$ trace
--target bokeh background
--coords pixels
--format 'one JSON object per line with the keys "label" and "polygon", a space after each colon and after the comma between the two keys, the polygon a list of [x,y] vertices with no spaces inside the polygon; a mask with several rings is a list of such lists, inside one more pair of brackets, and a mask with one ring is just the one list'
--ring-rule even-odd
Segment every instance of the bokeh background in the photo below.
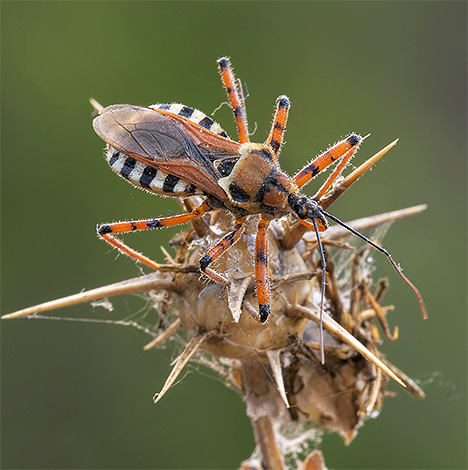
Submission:
{"label": "bokeh background", "polygon": [[[466,462],[466,49],[466,2],[1,2],[2,112],[2,314],[37,303],[139,275],[140,269],[96,239],[95,224],[114,220],[160,216],[178,210],[174,201],[141,193],[115,176],[102,158],[102,143],[92,130],[90,96],[105,105],[117,103],[143,104],[181,102],[209,113],[225,100],[214,61],[227,54],[250,92],[247,103],[251,126],[259,124],[253,140],[264,141],[277,95],[286,93],[293,103],[281,163],[290,174],[349,131],[370,134],[354,162],[359,163],[399,136],[399,144],[332,209],[334,214],[345,220],[423,203],[430,205],[424,214],[394,224],[384,243],[424,294],[431,319],[423,322],[414,295],[381,258],[378,274],[390,276],[392,286],[387,300],[398,307],[390,320],[400,327],[400,341],[382,346],[391,360],[422,384],[428,398],[419,401],[392,384],[398,397],[387,399],[379,419],[368,421],[349,448],[335,435],[326,435],[322,446],[329,468],[465,468]],[[17,320],[2,322],[2,468],[211,468],[236,468],[253,450],[253,436],[241,399],[217,381],[193,370],[155,406],[151,401],[169,373],[173,350],[141,351],[148,338],[133,329],[110,325],[65,321]],[[156,259],[163,260],[159,246],[168,242],[175,230],[129,236],[131,244]],[[125,317],[144,307],[144,302],[136,296],[117,300],[108,320]],[[53,313],[58,318],[102,317],[102,309],[84,305]],[[226,105],[214,116],[232,136],[235,128]]]}

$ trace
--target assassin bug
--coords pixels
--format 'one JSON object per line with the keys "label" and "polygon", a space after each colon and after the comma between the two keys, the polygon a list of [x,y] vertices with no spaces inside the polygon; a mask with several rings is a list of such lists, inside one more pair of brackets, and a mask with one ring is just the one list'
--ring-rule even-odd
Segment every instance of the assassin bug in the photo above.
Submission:
{"label": "assassin bug", "polygon": [[[239,142],[231,140],[218,124],[199,111],[179,104],[161,104],[148,107],[128,105],[114,105],[101,109],[93,124],[95,131],[107,144],[106,157],[112,169],[135,186],[152,193],[174,197],[205,196],[203,203],[190,212],[168,217],[105,224],[98,227],[98,235],[124,253],[156,269],[158,264],[129,247],[112,234],[171,226],[189,222],[213,210],[222,209],[230,211],[235,217],[234,228],[216,243],[200,260],[200,269],[216,282],[227,284],[225,277],[210,268],[211,264],[235,243],[244,231],[246,219],[252,215],[260,215],[255,247],[255,266],[258,306],[257,319],[262,323],[266,322],[270,313],[270,297],[267,230],[271,221],[289,214],[316,234],[322,265],[322,297],[320,309],[322,319],[325,288],[325,258],[319,234],[328,228],[327,218],[342,226],[384,254],[398,273],[417,295],[424,317],[427,316],[423,300],[418,290],[401,271],[387,251],[324,210],[318,202],[330,188],[357,150],[363,138],[355,133],[350,135],[316,158],[291,178],[280,169],[278,161],[290,105],[289,99],[283,95],[277,99],[275,114],[269,136],[264,144],[250,143],[247,120],[241,87],[235,78],[228,58],[223,57],[217,61],[223,84],[227,92],[237,125]],[[340,163],[312,199],[301,194],[299,190],[321,171],[340,159]],[[323,333],[320,327],[323,363]]]}

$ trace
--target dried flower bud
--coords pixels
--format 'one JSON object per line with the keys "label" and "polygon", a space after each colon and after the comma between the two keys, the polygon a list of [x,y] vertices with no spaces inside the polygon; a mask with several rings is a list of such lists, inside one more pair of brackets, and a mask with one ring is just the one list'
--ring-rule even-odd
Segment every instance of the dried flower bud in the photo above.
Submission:
{"label": "dried flower bud", "polygon": [[[389,376],[418,398],[424,398],[424,392],[401,371],[387,361],[377,348],[381,341],[377,323],[388,340],[396,340],[398,330],[391,332],[385,319],[392,306],[380,306],[388,283],[381,281],[371,293],[373,268],[366,259],[366,249],[356,250],[341,240],[349,235],[340,227],[331,227],[322,240],[327,247],[327,284],[323,324],[326,331],[324,335],[325,364],[320,364],[319,306],[321,302],[321,272],[314,234],[297,237],[285,218],[271,223],[269,231],[269,264],[272,293],[272,311],[264,325],[257,321],[253,259],[256,218],[249,221],[240,240],[218,259],[215,267],[227,280],[227,285],[220,285],[200,274],[197,264],[206,249],[230,229],[231,217],[223,212],[215,212],[196,221],[184,233],[176,235],[170,244],[178,250],[175,259],[154,273],[32,307],[2,317],[13,318],[84,302],[99,301],[110,296],[147,291],[159,316],[154,338],[144,349],[149,349],[175,337],[183,349],[155,402],[161,400],[188,361],[195,360],[210,367],[224,378],[226,385],[241,390],[254,429],[257,447],[250,459],[242,464],[242,469],[260,469],[262,464],[273,469],[288,467],[325,470],[323,459],[313,448],[319,445],[322,430],[337,431],[348,445],[367,417],[376,417],[381,407]],[[364,219],[349,223],[358,231],[422,211],[424,205]],[[147,327],[132,321],[133,326],[150,333]]]}

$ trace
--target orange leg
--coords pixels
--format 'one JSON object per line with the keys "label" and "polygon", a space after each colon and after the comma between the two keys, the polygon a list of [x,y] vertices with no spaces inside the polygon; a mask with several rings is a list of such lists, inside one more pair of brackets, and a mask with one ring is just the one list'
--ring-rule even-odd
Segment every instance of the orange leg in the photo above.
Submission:
{"label": "orange leg", "polygon": [[[353,154],[358,147],[363,138],[356,134],[352,134],[346,139],[339,142],[333,146],[327,151],[323,153],[297,173],[293,178],[293,180],[298,187],[302,187],[306,184],[320,172],[337,160],[341,158],[349,152]],[[339,173],[343,170],[344,166],[342,166],[339,171],[333,173],[335,180]],[[327,180],[326,184],[332,185],[331,177]]]}
{"label": "orange leg", "polygon": [[278,158],[279,152],[281,148],[282,143],[290,106],[290,101],[285,95],[281,95],[276,101],[276,110],[269,136],[265,144],[269,146],[273,150],[275,162]]}
{"label": "orange leg", "polygon": [[248,127],[247,118],[244,105],[240,98],[235,79],[229,59],[227,57],[223,57],[217,60],[223,83],[228,95],[236,122],[239,136],[239,142],[244,143],[249,142]]}
{"label": "orange leg", "polygon": [[108,234],[102,234],[101,237],[112,246],[117,249],[122,253],[132,258],[149,266],[154,269],[159,269],[160,265],[142,254],[131,248],[120,240]]}
{"label": "orange leg", "polygon": [[258,225],[258,231],[256,239],[256,251],[255,266],[257,289],[257,297],[259,309],[259,315],[261,323],[265,323],[270,313],[270,304],[271,300],[269,280],[268,261],[268,245],[267,230],[270,223],[270,219],[261,219]]}
{"label": "orange leg", "polygon": [[339,177],[344,169],[348,163],[358,150],[359,144],[347,151],[342,160],[325,182],[313,197],[314,200],[319,201],[321,197],[325,194],[332,185],[335,180]]}
{"label": "orange leg", "polygon": [[186,223],[196,218],[200,217],[212,209],[205,200],[199,207],[188,213],[164,218],[133,221],[119,222],[101,225],[98,229],[98,235],[122,253],[128,256],[146,264],[154,269],[158,269],[159,264],[153,261],[140,253],[129,247],[120,240],[111,235],[115,233],[122,233],[139,230],[154,229]]}
{"label": "orange leg", "polygon": [[[205,272],[211,277],[210,272],[215,272],[213,271],[207,272],[207,267],[214,261],[218,258],[234,244],[240,237],[244,230],[245,226],[245,218],[240,218],[236,220],[234,229],[230,232],[225,235],[218,243],[208,250],[208,251],[200,260],[200,269]],[[217,280],[213,278],[215,281]]]}

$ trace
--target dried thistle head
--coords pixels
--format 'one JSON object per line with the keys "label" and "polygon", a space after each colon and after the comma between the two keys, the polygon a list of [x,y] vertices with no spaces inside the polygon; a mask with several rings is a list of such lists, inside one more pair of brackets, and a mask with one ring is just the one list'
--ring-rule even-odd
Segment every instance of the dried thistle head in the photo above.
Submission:
{"label": "dried thistle head", "polygon": [[[217,259],[215,267],[222,275],[223,285],[200,273],[198,262],[208,248],[232,230],[232,215],[226,210],[212,211],[194,220],[186,231],[175,236],[170,244],[177,251],[174,257],[165,250],[169,262],[165,266],[152,262],[157,269],[151,274],[43,304],[3,316],[14,318],[79,303],[101,300],[110,296],[147,291],[159,316],[153,330],[136,322],[128,323],[154,336],[145,350],[161,344],[171,338],[177,338],[182,351],[162,389],[153,399],[157,403],[169,389],[187,363],[192,360],[205,364],[223,376],[227,385],[238,389],[243,395],[256,437],[257,448],[250,460],[244,462],[243,468],[260,468],[260,461],[269,468],[284,468],[285,459],[297,466],[301,457],[306,457],[303,468],[325,468],[311,466],[316,454],[306,455],[320,439],[322,430],[338,432],[348,445],[366,418],[377,415],[381,407],[389,376],[420,399],[424,397],[422,390],[378,351],[381,337],[377,324],[387,340],[397,340],[398,330],[390,331],[386,317],[392,306],[381,306],[387,285],[383,280],[373,287],[372,273],[365,255],[369,248],[356,249],[345,242],[351,226],[352,233],[422,211],[426,206],[417,207],[351,222],[348,227],[336,226],[329,228],[320,240],[302,225],[294,224],[286,217],[271,221],[268,231],[269,277],[271,284],[271,311],[267,323],[259,323],[254,267],[257,215],[247,217],[242,237]],[[328,190],[319,201],[326,208],[391,147],[392,143]],[[185,199],[183,204],[188,211],[201,202]],[[326,259],[326,272],[323,278],[323,259]],[[396,268],[401,277],[407,281],[404,275]]]}
{"label": "dried thistle head", "polygon": [[[321,433],[325,430],[338,433],[348,445],[366,419],[378,415],[390,376],[418,398],[424,398],[424,392],[406,375],[390,363],[377,348],[384,338],[393,341],[398,337],[398,329],[390,330],[386,317],[393,307],[382,305],[388,282],[372,280],[373,269],[367,257],[368,248],[349,246],[346,231],[339,227],[331,227],[323,238],[327,259],[324,326],[325,365],[320,362],[319,308],[321,301],[321,273],[315,237],[311,232],[297,238],[288,218],[272,223],[269,231],[270,275],[272,282],[272,312],[267,324],[260,324],[252,313],[256,301],[252,258],[255,219],[248,226],[242,238],[221,257],[216,267],[229,278],[228,286],[222,286],[200,274],[196,262],[209,245],[228,231],[231,223],[229,214],[220,211],[209,214],[174,237],[171,244],[177,253],[172,257],[167,253],[170,262],[151,274],[43,304],[8,315],[3,318],[13,318],[84,302],[89,302],[129,293],[146,292],[158,317],[151,330],[147,324],[131,323],[154,337],[145,350],[175,338],[182,352],[160,393],[155,396],[155,403],[161,399],[190,360],[206,365],[221,375],[226,385],[242,393],[255,432],[257,447],[251,458],[242,464],[244,469],[255,469],[265,462],[272,468],[284,468],[284,464],[297,467],[305,456],[303,468],[325,468],[311,466],[318,458],[316,453],[308,454],[320,444]],[[358,230],[374,227],[423,210],[424,206],[417,207],[355,221],[350,224]],[[298,239],[292,246],[285,241]]]}
{"label": "dried thistle head", "polygon": [[[197,273],[177,273],[175,278],[179,286],[172,294],[172,305],[169,311],[174,320],[169,330],[173,333],[181,326],[189,339],[162,391],[155,396],[155,402],[162,398],[188,360],[209,356],[203,362],[218,372],[222,370],[227,382],[240,390],[246,402],[248,415],[255,430],[257,449],[245,468],[256,468],[258,461],[276,457],[282,462],[286,458],[297,463],[298,458],[317,443],[323,430],[337,432],[348,445],[355,437],[358,429],[368,417],[378,416],[390,376],[419,398],[424,396],[423,391],[405,375],[386,360],[377,349],[382,339],[378,326],[388,341],[397,339],[397,328],[391,333],[386,316],[393,306],[381,306],[388,283],[384,280],[375,283],[371,277],[373,270],[367,259],[368,247],[357,249],[342,241],[348,236],[338,227],[323,238],[327,256],[327,282],[324,325],[326,329],[324,340],[326,363],[322,366],[320,359],[319,307],[321,302],[321,273],[316,241],[313,234],[308,234],[291,247],[285,247],[284,242],[293,230],[286,218],[271,224],[269,232],[270,274],[272,281],[272,312],[267,324],[259,324],[252,312],[256,303],[252,260],[256,224],[254,219],[241,238],[220,260],[216,268],[229,278],[229,285],[222,286]],[[230,216],[218,211],[204,218],[197,228],[191,227],[182,236],[178,235],[172,244],[178,248],[174,263],[195,263],[210,245],[230,228]],[[357,227],[371,226],[403,215],[397,213],[358,222]],[[161,342],[161,336],[150,345]]]}
{"label": "dried thistle head", "polygon": [[[155,273],[7,315],[7,319],[76,303],[130,292],[157,291],[150,296],[159,314],[154,339],[144,347],[149,350],[184,330],[186,334],[177,336],[184,347],[160,393],[155,396],[155,403],[161,399],[191,358],[206,364],[222,374],[242,392],[256,436],[257,452],[242,468],[283,468],[287,458],[296,466],[299,455],[308,451],[308,442],[319,439],[319,430],[337,431],[349,444],[366,418],[378,414],[389,376],[421,398],[423,392],[380,354],[377,348],[381,338],[376,322],[387,339],[396,340],[398,331],[390,332],[385,315],[391,308],[380,305],[387,286],[381,282],[375,290],[363,253],[342,241],[349,231],[385,255],[400,276],[417,294],[424,317],[426,313],[420,292],[402,272],[387,251],[359,232],[368,222],[347,225],[325,210],[397,142],[394,141],[342,180],[340,175],[364,139],[355,133],[334,145],[291,177],[280,169],[278,161],[290,104],[287,96],[279,96],[270,133],[264,144],[250,143],[244,97],[227,58],[218,59],[220,73],[237,123],[239,142],[230,139],[220,126],[199,111],[177,104],[158,104],[150,107],[115,105],[104,108],[93,102],[99,114],[92,123],[96,132],[106,143],[106,157],[112,169],[136,187],[157,194],[183,198],[187,213],[171,217],[104,224],[98,228],[98,235],[119,251],[155,269]],[[178,249],[167,265],[160,265],[125,244],[113,235],[134,230],[154,229],[189,222],[193,225],[185,232],[176,236],[171,244]],[[299,191],[317,174],[338,160],[339,164],[311,199]],[[324,467],[309,456],[302,468]],[[339,225],[318,236],[328,228],[327,217]],[[393,220],[399,216],[393,214],[385,220]],[[369,225],[379,224],[377,217]]]}

